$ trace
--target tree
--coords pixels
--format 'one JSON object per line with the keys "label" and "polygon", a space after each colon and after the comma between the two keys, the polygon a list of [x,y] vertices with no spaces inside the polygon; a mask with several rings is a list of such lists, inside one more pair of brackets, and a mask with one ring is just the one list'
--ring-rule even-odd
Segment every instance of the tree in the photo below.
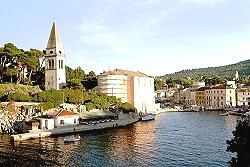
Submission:
{"label": "tree", "polygon": [[207,78],[204,80],[207,86],[216,85],[217,84],[221,84],[225,83],[225,79],[224,79],[220,77],[217,76],[212,78]]}
{"label": "tree", "polygon": [[90,90],[96,87],[98,83],[97,82],[97,77],[95,73],[96,72],[90,71],[86,76],[83,82],[82,82],[84,87],[85,87],[86,90]]}
{"label": "tree", "polygon": [[157,79],[154,80],[154,84],[155,88],[154,87],[155,91],[160,90],[162,90],[164,85],[162,79],[155,78]]}
{"label": "tree", "polygon": [[250,166],[250,124],[249,117],[246,119],[239,120],[236,126],[236,130],[232,132],[234,137],[230,140],[227,140],[228,148],[227,146],[227,151],[238,154],[235,156],[237,157],[232,157],[231,162],[230,160],[230,165],[234,167],[241,167]]}
{"label": "tree", "polygon": [[29,74],[28,78],[29,82],[29,85],[32,81],[31,80],[32,74],[33,76],[35,71],[36,73],[40,68],[39,58],[40,58],[44,55],[42,51],[36,49],[32,49],[31,47],[30,51],[27,51],[26,54],[26,61],[27,69]]}

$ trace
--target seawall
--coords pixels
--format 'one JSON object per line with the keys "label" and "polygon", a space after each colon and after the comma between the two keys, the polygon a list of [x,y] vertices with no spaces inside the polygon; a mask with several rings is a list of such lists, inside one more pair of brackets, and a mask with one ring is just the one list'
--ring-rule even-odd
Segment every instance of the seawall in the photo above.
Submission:
{"label": "seawall", "polygon": [[[117,120],[112,121],[114,122],[107,122],[96,124],[81,125],[75,126],[62,127],[49,130],[38,130],[33,132],[21,134],[11,135],[11,139],[14,141],[19,141],[32,139],[39,138],[47,137],[57,135],[73,133],[88,131],[98,130],[103,129],[126,126],[134,123],[138,121],[139,121],[139,116],[138,116],[134,114],[124,114]],[[128,115],[126,116],[123,115]]]}

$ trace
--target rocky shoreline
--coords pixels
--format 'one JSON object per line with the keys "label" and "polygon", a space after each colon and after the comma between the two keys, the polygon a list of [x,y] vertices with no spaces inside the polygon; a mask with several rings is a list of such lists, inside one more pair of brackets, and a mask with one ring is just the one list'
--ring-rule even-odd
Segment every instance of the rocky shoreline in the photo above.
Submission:
{"label": "rocky shoreline", "polygon": [[11,112],[4,109],[5,110],[0,110],[0,133],[5,133],[9,134],[20,133],[25,129],[25,121],[26,121],[32,118],[33,114],[27,114],[19,112]]}

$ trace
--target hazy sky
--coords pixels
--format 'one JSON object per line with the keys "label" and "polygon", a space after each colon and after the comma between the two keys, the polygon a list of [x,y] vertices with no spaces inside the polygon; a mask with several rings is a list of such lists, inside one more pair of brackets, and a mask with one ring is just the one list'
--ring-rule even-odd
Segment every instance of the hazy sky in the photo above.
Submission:
{"label": "hazy sky", "polygon": [[118,68],[134,70],[138,70],[151,75],[161,75],[185,69],[223,65],[233,63],[250,58],[250,0],[9,0],[7,1],[2,1],[0,7],[0,45],[11,42],[24,49],[35,48],[43,50],[46,47],[53,20],[57,23],[66,54],[66,64],[74,68],[80,66],[87,71],[93,70],[98,73],[106,70]]}

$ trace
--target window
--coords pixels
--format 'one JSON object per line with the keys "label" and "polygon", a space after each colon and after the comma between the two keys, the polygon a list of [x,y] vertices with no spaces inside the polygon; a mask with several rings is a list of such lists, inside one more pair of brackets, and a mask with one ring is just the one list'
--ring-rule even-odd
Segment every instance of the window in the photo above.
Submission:
{"label": "window", "polygon": [[64,120],[60,120],[60,125],[63,125],[64,124]]}
{"label": "window", "polygon": [[223,93],[223,91],[220,92]]}
{"label": "window", "polygon": [[63,69],[63,60],[59,60],[59,64],[58,62],[59,66],[59,69]]}
{"label": "window", "polygon": [[214,99],[216,99],[216,96],[214,96]]}
{"label": "window", "polygon": [[50,54],[53,54],[53,51],[51,49]]}
{"label": "window", "polygon": [[51,59],[51,69],[54,69],[54,61],[55,60]]}
{"label": "window", "polygon": [[223,102],[221,102],[221,105],[223,105]]}
{"label": "window", "polygon": [[61,51],[59,51],[59,54],[61,54]]}
{"label": "window", "polygon": [[231,94],[231,89],[230,92]]}
{"label": "window", "polygon": [[59,60],[59,70],[61,67],[61,60]]}
{"label": "window", "polygon": [[63,69],[63,60],[61,60],[61,69]]}
{"label": "window", "polygon": [[223,96],[221,96],[221,99],[223,99]]}
{"label": "window", "polygon": [[49,59],[47,62],[47,69],[50,69],[51,65],[51,61]]}
{"label": "window", "polygon": [[74,123],[76,123],[76,119],[74,119]]}
{"label": "window", "polygon": [[47,69],[54,69],[54,60],[52,59],[48,59],[47,64],[48,62],[47,67]]}
{"label": "window", "polygon": [[244,91],[243,94],[244,96]]}

